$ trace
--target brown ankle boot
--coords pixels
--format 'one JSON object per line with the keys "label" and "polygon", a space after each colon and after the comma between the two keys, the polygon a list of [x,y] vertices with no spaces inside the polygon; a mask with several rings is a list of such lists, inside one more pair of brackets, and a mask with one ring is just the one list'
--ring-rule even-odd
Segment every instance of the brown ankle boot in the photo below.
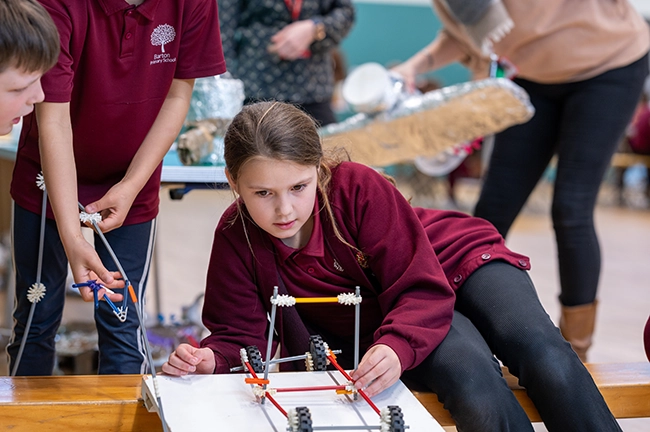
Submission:
{"label": "brown ankle boot", "polygon": [[573,349],[578,355],[583,362],[587,361],[586,352],[592,344],[592,336],[594,332],[596,315],[597,301],[592,302],[594,303],[575,306],[561,306],[560,330],[563,336],[571,345]]}

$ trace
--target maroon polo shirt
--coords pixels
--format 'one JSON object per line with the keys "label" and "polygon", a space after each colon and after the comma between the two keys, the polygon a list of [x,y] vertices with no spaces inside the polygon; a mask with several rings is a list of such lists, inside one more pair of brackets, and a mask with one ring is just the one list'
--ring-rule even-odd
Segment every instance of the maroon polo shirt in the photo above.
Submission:
{"label": "maroon polo shirt", "polygon": [[[173,79],[190,79],[220,74],[226,71],[221,45],[216,0],[146,0],[136,8],[121,0],[40,0],[55,21],[61,38],[61,53],[57,65],[44,76],[42,81],[46,102],[70,102],[73,142],[80,202],[85,205],[101,198],[109,189],[123,178],[130,163],[156,118],[168,92]],[[18,205],[39,214],[42,194],[35,184],[36,175],[41,171],[36,120],[33,114],[24,118],[11,189],[12,196]],[[138,195],[125,221],[127,225],[149,221],[155,217],[158,211],[161,164]]]}
{"label": "maroon polo shirt", "polygon": [[[280,239],[269,236],[277,252],[276,261],[278,272],[293,297],[335,297],[343,293],[353,293],[356,286],[360,286],[360,293],[363,299],[363,319],[360,323],[361,347],[369,347],[373,342],[373,333],[382,323],[383,315],[378,304],[377,294],[352,277],[351,273],[346,270],[337,258],[323,232],[321,213],[319,211],[319,202],[317,199],[314,209],[314,227],[309,241],[303,248],[295,249],[285,245]],[[347,358],[352,352],[352,346],[348,343],[354,339],[354,326],[349,324],[354,322],[355,308],[334,303],[326,303],[315,305],[311,303],[295,305],[302,320],[310,331],[310,334],[319,334],[331,345],[339,348],[350,347],[342,355]]]}

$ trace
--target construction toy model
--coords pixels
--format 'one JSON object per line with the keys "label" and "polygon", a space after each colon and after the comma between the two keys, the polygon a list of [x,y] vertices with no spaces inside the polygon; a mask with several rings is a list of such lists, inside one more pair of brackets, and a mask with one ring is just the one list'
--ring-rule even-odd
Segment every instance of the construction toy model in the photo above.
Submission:
{"label": "construction toy model", "polygon": [[[355,305],[355,343],[354,364],[356,369],[359,359],[359,316],[361,299],[359,286],[355,294],[343,293],[336,297],[306,298],[297,298],[286,295],[278,295],[278,290],[276,286],[271,301],[272,307],[266,355],[266,361],[262,361],[262,355],[257,347],[251,346],[241,349],[240,353],[243,366],[231,369],[231,371],[246,370],[250,376],[245,378],[245,382],[251,385],[254,393],[263,404],[267,398],[288,420],[287,430],[291,432],[309,432],[319,430],[361,430],[376,429],[382,432],[402,432],[409,427],[405,425],[402,412],[399,406],[388,406],[381,411],[361,389],[356,389],[352,378],[336,361],[336,352],[330,349],[318,334],[309,337],[309,351],[302,355],[271,360],[270,356],[273,332],[275,324],[277,306],[290,307],[298,303],[311,303],[338,302],[342,305]],[[303,406],[285,410],[276,399],[277,393],[292,392],[306,392],[308,391],[333,391],[342,395],[353,395],[355,400],[359,394],[379,416],[379,425],[375,427],[366,425],[356,426],[313,426],[311,416],[308,407]],[[326,371],[329,364],[340,372],[348,383],[341,385],[306,387],[276,388],[268,387],[270,365],[304,359],[307,371]],[[258,375],[264,373],[263,378]]]}

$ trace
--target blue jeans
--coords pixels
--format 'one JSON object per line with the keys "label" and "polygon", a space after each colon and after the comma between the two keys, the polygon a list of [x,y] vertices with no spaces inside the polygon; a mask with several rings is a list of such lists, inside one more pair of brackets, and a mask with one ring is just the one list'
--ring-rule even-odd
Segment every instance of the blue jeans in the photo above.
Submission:
{"label": "blue jeans", "polygon": [[502,376],[498,358],[526,389],[548,430],[565,432],[580,431],[589,432],[621,431],[620,427],[608,408],[590,374],[554,325],[540,303],[532,282],[526,272],[503,262],[495,261],[481,267],[471,275],[457,292],[456,308],[449,334],[424,362],[406,375],[428,386],[450,412],[461,432],[510,431],[533,431],[531,423]]}
{"label": "blue jeans", "polygon": [[546,169],[553,156],[558,155],[551,214],[556,237],[561,288],[560,301],[565,307],[591,303],[596,299],[601,263],[601,253],[594,225],[593,212],[602,181],[611,159],[638,103],[648,70],[648,55],[630,65],[609,71],[585,81],[557,84],[542,84],[520,79],[514,81],[526,90],[536,111],[532,119],[526,123],[512,127],[496,135],[491,159],[474,215],[489,220],[504,237]]}
{"label": "blue jeans", "polygon": [[[142,341],[142,332],[135,308],[139,307],[144,317],[144,301],[145,287],[152,256],[156,225],[154,221],[122,227],[104,234],[128,276],[139,300],[135,305],[129,298],[127,319],[125,323],[120,322],[106,302],[101,301],[94,314],[99,340],[99,374],[141,374],[146,372],[147,364]],[[55,221],[47,219],[46,223],[41,282],[46,286],[46,295],[35,307],[32,321],[16,376],[51,375],[56,361],[55,337],[62,319],[68,270],[68,263]],[[14,204],[12,242],[16,284],[16,297],[13,335],[7,350],[10,357],[10,371],[13,371],[14,365],[25,330],[32,303],[27,300],[27,291],[36,280],[41,217]],[[101,240],[95,235],[95,248],[105,266],[113,272],[117,268]],[[121,301],[115,304],[121,306]]]}

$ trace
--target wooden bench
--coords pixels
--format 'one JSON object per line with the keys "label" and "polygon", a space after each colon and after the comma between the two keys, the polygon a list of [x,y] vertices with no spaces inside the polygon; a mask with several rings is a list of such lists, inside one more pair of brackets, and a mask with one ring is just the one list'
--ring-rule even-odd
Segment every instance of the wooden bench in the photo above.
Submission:
{"label": "wooden bench", "polygon": [[[635,165],[640,164],[650,169],[650,155],[643,155],[630,152],[619,151],[613,155],[610,164],[613,170],[614,176],[614,182],[616,187],[617,193],[618,204],[623,206],[626,202],[624,192],[625,187],[624,180],[624,176],[626,169]],[[649,182],[646,192],[650,198],[650,184]]]}
{"label": "wooden bench", "polygon": [[114,431],[119,432],[136,431],[141,432],[162,431],[162,427],[158,414],[148,412],[142,401],[141,392],[142,375],[110,375],[100,376],[66,375],[46,377],[0,377],[0,422],[2,429],[14,432],[65,431]]}
{"label": "wooden bench", "polygon": [[[641,362],[639,363],[594,363],[586,365],[599,388],[610,409],[617,419],[650,417],[650,362]],[[434,393],[411,386],[411,390],[416,397],[437,420],[443,426],[451,426],[455,424],[449,413],[438,400]],[[516,378],[504,370],[504,375],[510,387],[532,422],[540,422],[541,419],[531,400],[527,396],[525,389],[518,385]]]}
{"label": "wooden bench", "polygon": [[650,155],[645,155],[637,154],[629,152],[618,152],[613,155],[611,162],[611,166],[617,168],[627,168],[637,164],[641,164],[646,166],[650,168]]}
{"label": "wooden bench", "polygon": [[[104,430],[119,431],[161,431],[162,427],[157,414],[148,412],[144,406],[141,396],[141,375],[84,376],[69,375],[49,377],[0,377],[0,423],[3,429],[15,432],[52,431]],[[650,417],[650,363],[591,364],[587,366],[615,416],[619,418]],[[414,390],[415,395],[443,427],[455,424],[449,415],[432,392]],[[540,421],[538,414],[523,389],[518,387],[514,378],[510,376],[509,381],[515,394],[532,421]]]}

